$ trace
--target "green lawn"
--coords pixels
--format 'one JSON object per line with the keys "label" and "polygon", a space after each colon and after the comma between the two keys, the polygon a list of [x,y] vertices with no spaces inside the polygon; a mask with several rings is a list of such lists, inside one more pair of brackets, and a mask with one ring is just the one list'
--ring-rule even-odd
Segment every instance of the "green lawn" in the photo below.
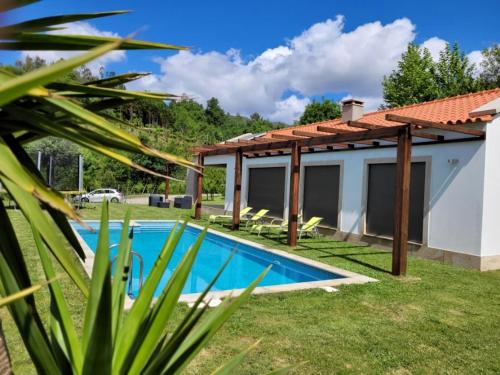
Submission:
{"label": "green lawn", "polygon": [[202,199],[203,205],[209,205],[224,206],[225,201],[225,197],[223,196],[218,194],[213,196],[213,199],[209,194],[208,198],[206,194],[203,194],[203,201]]}
{"label": "green lawn", "polygon": [[[389,373],[398,374],[421,373],[500,373],[500,271],[479,273],[417,258],[410,257],[408,277],[401,278],[393,277],[385,271],[390,268],[390,254],[377,249],[322,238],[303,240],[294,252],[300,255],[376,278],[379,282],[370,284],[341,286],[338,293],[327,293],[321,290],[314,290],[255,296],[227,323],[207,349],[203,351],[188,372],[199,374],[208,373],[237,352],[260,338],[262,342],[248,357],[238,373],[257,374],[304,360],[309,362],[294,373],[302,374],[363,373]],[[5,310],[0,311],[16,371],[23,374],[33,370]],[[11,211],[32,272],[37,278],[42,276],[26,223],[18,212]],[[133,219],[158,219],[184,217],[185,213],[178,210],[133,206]],[[80,320],[84,309],[81,295],[67,279],[65,289],[70,300],[75,320]],[[277,248],[290,251],[284,244],[242,232],[234,234]],[[111,208],[111,217],[115,219],[123,218],[124,205],[113,204]],[[47,308],[48,294],[44,291],[37,294],[37,300],[42,307]],[[100,212],[98,208],[85,210],[82,215],[86,218],[98,218]],[[179,315],[187,309],[180,305]],[[216,225],[215,229],[229,231]]]}

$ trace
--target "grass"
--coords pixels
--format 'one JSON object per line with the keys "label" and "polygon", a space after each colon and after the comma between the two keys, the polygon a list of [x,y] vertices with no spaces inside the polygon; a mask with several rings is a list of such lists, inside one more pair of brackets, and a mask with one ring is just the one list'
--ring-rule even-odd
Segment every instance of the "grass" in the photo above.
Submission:
{"label": "grass", "polygon": [[[338,293],[327,293],[321,290],[313,290],[253,296],[249,302],[232,317],[211,343],[188,369],[189,374],[202,374],[210,372],[223,362],[260,338],[264,338],[259,346],[251,352],[238,372],[244,374],[258,374],[291,364],[305,361],[309,361],[297,370],[296,374],[368,373],[372,374],[447,373],[500,373],[500,271],[484,272],[463,269],[413,257],[409,257],[409,271],[406,277],[398,278],[386,273],[390,268],[390,253],[376,249],[324,238],[303,240],[295,250],[290,250],[285,244],[241,231],[233,234],[306,257],[376,278],[379,282],[370,284],[341,286]],[[16,372],[24,374],[33,371],[20,340],[5,309],[0,311]],[[43,275],[34,249],[28,226],[18,211],[11,212],[31,270],[35,280]],[[157,219],[185,217],[186,213],[179,210],[133,206],[133,219]],[[81,295],[69,281],[65,279],[65,288],[75,321],[81,321],[84,309]],[[124,216],[124,205],[111,205],[111,217],[118,220]],[[37,302],[47,311],[48,294],[44,291],[36,294]],[[82,217],[90,219],[98,218],[100,212],[98,208],[85,210]],[[180,304],[178,315],[186,311],[186,307]],[[220,226],[213,226],[218,230],[231,232]]]}
{"label": "grass", "polygon": [[223,195],[217,194],[214,195],[213,198],[209,195],[207,197],[207,194],[203,194],[203,198],[202,200],[204,205],[211,205],[220,206],[224,206],[225,201],[225,197]]}

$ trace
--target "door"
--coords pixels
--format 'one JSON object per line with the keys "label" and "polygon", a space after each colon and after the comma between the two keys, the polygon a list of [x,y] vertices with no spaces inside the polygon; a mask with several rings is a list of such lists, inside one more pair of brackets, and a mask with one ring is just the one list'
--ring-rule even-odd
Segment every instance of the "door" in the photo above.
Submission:
{"label": "door", "polygon": [[326,165],[324,166],[305,166],[304,171],[303,216],[303,222],[314,216],[318,216],[323,218],[322,223],[333,228],[338,228],[339,199],[340,183],[340,165]]}
{"label": "door", "polygon": [[94,191],[90,199],[91,202],[97,203],[102,202],[104,193],[104,191],[99,189],[99,190]]}
{"label": "door", "polygon": [[108,189],[105,189],[104,191],[103,200],[104,198],[109,202],[114,195],[113,196],[113,191]]}
{"label": "door", "polygon": [[248,200],[248,206],[253,208],[255,212],[260,209],[268,209],[269,211],[268,215],[278,217],[283,217],[284,207],[285,185],[285,167],[270,167],[268,168],[249,168]]}
{"label": "door", "polygon": [[[366,233],[380,236],[393,237],[394,217],[395,175],[396,167],[396,163],[385,163],[383,164],[369,164],[368,188],[366,222]],[[425,183],[425,162],[413,162],[411,166],[410,201],[409,224],[409,230],[408,237],[410,241],[421,243],[423,235],[424,205]]]}

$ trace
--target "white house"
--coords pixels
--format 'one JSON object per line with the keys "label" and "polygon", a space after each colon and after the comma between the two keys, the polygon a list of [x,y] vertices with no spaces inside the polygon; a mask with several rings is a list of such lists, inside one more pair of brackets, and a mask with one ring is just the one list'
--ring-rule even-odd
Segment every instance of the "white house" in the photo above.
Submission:
{"label": "white house", "polygon": [[[455,129],[476,129],[485,131],[485,136],[479,137],[459,132],[430,128],[425,129],[428,138],[413,137],[410,200],[409,238],[412,252],[420,256],[441,260],[445,262],[483,270],[500,269],[500,88],[490,90],[387,110],[363,114],[363,103],[352,99],[343,103],[342,118],[318,123],[288,127],[252,137],[245,135],[241,139],[258,141],[319,136],[337,131],[341,133],[356,123],[366,126],[383,127],[395,126],[397,123],[386,120],[386,114],[392,114],[451,126]],[[327,145],[302,149],[300,166],[299,211],[305,219],[312,216],[324,217],[324,229],[339,238],[388,245],[392,240],[395,181],[396,144],[391,139],[377,142],[362,141],[358,143]],[[274,216],[285,217],[288,213],[290,174],[290,156],[286,149],[271,152],[245,152],[242,160],[241,207],[268,208]],[[208,155],[204,157],[204,166],[226,167],[225,209],[232,212],[233,202],[235,155]]]}

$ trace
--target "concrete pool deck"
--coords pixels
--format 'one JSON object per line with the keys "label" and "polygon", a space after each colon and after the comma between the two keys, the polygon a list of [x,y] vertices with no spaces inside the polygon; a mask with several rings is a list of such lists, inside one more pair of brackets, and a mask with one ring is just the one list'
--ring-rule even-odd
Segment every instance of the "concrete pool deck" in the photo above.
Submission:
{"label": "concrete pool deck", "polygon": [[[271,248],[252,241],[244,239],[209,228],[207,232],[218,236],[268,252],[312,267],[342,276],[341,278],[316,281],[294,283],[288,284],[257,287],[253,290],[252,294],[261,294],[274,293],[331,287],[350,284],[361,284],[371,282],[376,282],[377,280],[372,278],[329,265],[281,250]],[[94,260],[94,253],[72,224],[73,230],[82,247],[86,257],[85,261],[80,260],[83,266],[90,279]],[[205,298],[206,301],[214,299],[219,299],[227,297],[235,297],[241,294],[245,289],[240,289],[226,290],[209,292]],[[176,220],[130,220],[130,226],[140,226],[139,222],[142,223],[169,223],[176,222]],[[196,301],[202,293],[181,294],[179,301],[189,303]],[[127,309],[131,307],[134,300],[126,295],[125,308]],[[191,223],[187,223],[190,227],[202,230],[205,227]],[[87,223],[99,223],[101,220],[83,220]],[[109,223],[123,223],[123,220],[110,220]]]}

